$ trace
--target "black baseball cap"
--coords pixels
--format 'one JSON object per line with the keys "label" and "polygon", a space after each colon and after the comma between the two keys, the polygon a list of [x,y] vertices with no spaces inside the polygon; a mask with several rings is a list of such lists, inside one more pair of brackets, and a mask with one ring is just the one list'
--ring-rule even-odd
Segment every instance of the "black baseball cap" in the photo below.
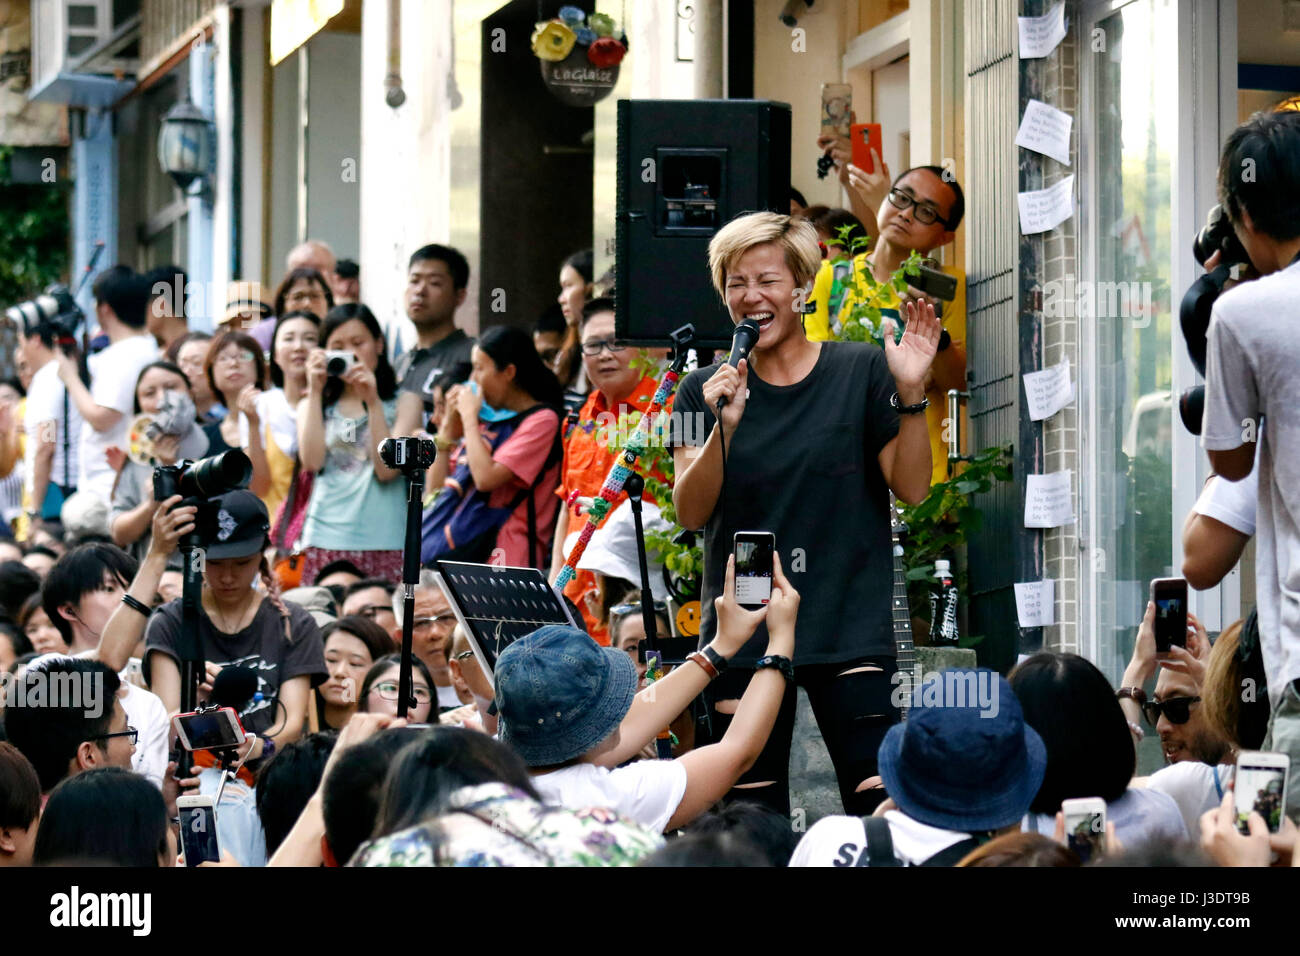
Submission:
{"label": "black baseball cap", "polygon": [[266,546],[270,527],[268,513],[264,504],[257,496],[245,489],[237,489],[212,499],[212,525],[205,554],[207,559],[212,560],[247,557],[259,552]]}

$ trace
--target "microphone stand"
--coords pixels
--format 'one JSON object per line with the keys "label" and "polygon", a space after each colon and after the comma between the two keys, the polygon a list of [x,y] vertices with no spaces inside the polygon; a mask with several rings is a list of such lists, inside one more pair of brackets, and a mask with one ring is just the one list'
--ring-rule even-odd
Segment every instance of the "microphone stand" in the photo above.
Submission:
{"label": "microphone stand", "polygon": [[[648,674],[652,674],[656,680],[662,671],[662,655],[658,646],[657,621],[654,613],[642,514],[642,498],[644,490],[644,479],[640,474],[633,472],[623,481],[633,515],[639,565],[641,596],[641,610],[645,636],[642,651]],[[666,727],[656,737],[656,750],[658,759],[671,759],[671,731]]]}
{"label": "microphone stand", "polygon": [[421,527],[426,474],[425,469],[419,466],[402,468],[407,484],[407,508],[403,557],[402,587],[403,595],[403,614],[401,656],[399,671],[399,692],[397,714],[398,718],[405,718],[409,709],[415,707],[412,672],[414,605],[415,590],[419,577],[421,550]]}

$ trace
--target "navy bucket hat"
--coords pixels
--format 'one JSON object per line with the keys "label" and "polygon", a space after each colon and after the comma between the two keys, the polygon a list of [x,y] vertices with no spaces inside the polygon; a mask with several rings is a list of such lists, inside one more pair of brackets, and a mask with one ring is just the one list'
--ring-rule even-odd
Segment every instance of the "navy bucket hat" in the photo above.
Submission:
{"label": "navy bucket hat", "polygon": [[634,663],[626,652],[598,645],[583,631],[569,626],[547,625],[512,644],[501,653],[494,668],[495,702],[499,719],[499,739],[514,748],[529,766],[552,766],[583,755],[612,734],[629,712],[639,681]]}
{"label": "navy bucket hat", "polygon": [[1020,820],[1027,813],[1044,777],[1047,759],[1045,747],[1038,733],[1024,722],[1021,707],[1008,682],[994,671],[983,669],[953,669],[940,672],[915,691],[916,701],[906,721],[891,728],[879,748],[878,767],[888,795],[906,815],[922,823],[948,830],[969,833],[997,830]]}

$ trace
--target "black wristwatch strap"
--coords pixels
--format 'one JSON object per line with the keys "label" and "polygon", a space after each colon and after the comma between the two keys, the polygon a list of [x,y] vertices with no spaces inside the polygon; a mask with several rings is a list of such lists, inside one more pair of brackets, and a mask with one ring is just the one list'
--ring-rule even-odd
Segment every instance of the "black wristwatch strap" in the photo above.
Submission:
{"label": "black wristwatch strap", "polygon": [[705,657],[713,666],[720,676],[725,671],[729,662],[708,644],[701,649],[701,652]]}
{"label": "black wristwatch strap", "polygon": [[788,657],[776,655],[770,655],[759,659],[755,665],[755,670],[768,669],[777,669],[784,675],[787,681],[793,683],[794,679],[794,673],[792,661]]}

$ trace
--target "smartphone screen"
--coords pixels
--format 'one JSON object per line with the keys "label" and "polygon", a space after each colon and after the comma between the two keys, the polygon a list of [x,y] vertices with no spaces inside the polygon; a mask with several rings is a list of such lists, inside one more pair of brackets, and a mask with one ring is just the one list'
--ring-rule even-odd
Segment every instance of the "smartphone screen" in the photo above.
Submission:
{"label": "smartphone screen", "polygon": [[1279,833],[1285,799],[1287,768],[1283,766],[1269,765],[1253,761],[1250,754],[1243,754],[1239,759],[1234,786],[1237,829],[1244,834],[1249,834],[1248,819],[1252,811],[1261,814],[1271,833]]}
{"label": "smartphone screen", "polygon": [[196,866],[203,862],[220,862],[214,807],[209,803],[193,806],[178,806],[182,847],[187,867]]}
{"label": "smartphone screen", "polygon": [[774,535],[769,532],[736,532],[734,540],[735,568],[735,599],[741,606],[749,608],[760,608],[768,603],[771,597],[773,566],[773,557],[775,549]]}
{"label": "smartphone screen", "polygon": [[236,730],[231,721],[228,707],[219,710],[201,714],[181,715],[175,719],[184,727],[186,738],[192,751],[219,748],[236,747],[243,743],[243,735]]}
{"label": "smartphone screen", "polygon": [[1105,809],[1091,809],[1080,811],[1064,810],[1064,804],[1063,808],[1067,846],[1075,852],[1084,863],[1105,854]]}
{"label": "smartphone screen", "polygon": [[1151,599],[1155,606],[1154,634],[1157,653],[1168,653],[1173,644],[1185,648],[1187,621],[1187,582],[1182,578],[1155,579],[1151,583]]}

